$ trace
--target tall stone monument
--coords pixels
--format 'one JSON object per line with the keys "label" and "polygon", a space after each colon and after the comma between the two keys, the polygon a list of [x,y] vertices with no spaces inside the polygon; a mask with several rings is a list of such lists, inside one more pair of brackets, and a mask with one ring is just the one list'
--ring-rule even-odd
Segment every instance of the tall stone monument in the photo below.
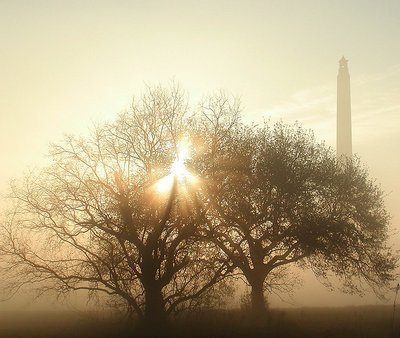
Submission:
{"label": "tall stone monument", "polygon": [[352,156],[352,136],[351,113],[350,79],[347,62],[349,61],[342,57],[339,61],[339,69],[337,79],[337,152],[338,159],[348,157],[350,160]]}

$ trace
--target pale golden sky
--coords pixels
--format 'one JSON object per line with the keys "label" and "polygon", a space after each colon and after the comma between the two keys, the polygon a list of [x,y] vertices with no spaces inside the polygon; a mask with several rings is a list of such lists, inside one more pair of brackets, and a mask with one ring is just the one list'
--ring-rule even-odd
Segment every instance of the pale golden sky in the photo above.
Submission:
{"label": "pale golden sky", "polygon": [[[387,202],[396,229],[400,229],[400,158],[398,148],[400,144],[400,4],[399,0],[387,1],[120,1],[33,1],[0,0],[0,191],[4,192],[9,180],[20,175],[27,167],[40,166],[49,142],[57,142],[64,133],[84,133],[93,123],[112,118],[129,105],[134,94],[139,94],[146,84],[169,83],[173,78],[187,91],[192,102],[213,91],[223,89],[242,98],[245,117],[251,121],[260,121],[264,118],[279,119],[289,122],[298,120],[307,128],[313,128],[318,139],[335,146],[336,80],[339,58],[344,55],[348,58],[351,78],[353,125],[353,148],[388,193]],[[373,295],[362,300],[326,292],[322,287],[313,284],[312,289],[306,286],[296,295],[296,305],[315,305],[309,295],[320,291],[324,296],[314,298],[333,304],[374,303]],[[397,234],[393,239],[399,250],[400,238]]]}

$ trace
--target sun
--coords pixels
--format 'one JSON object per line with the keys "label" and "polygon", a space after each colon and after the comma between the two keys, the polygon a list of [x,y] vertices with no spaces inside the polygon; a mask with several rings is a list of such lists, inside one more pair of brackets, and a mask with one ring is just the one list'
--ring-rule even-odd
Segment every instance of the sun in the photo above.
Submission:
{"label": "sun", "polygon": [[181,180],[185,178],[188,174],[184,161],[181,160],[177,158],[177,160],[176,158],[171,166],[170,171],[171,174]]}
{"label": "sun", "polygon": [[185,178],[189,174],[187,169],[186,168],[185,162],[191,157],[190,154],[190,150],[191,144],[187,137],[181,140],[180,141],[177,146],[177,153],[174,161],[171,166],[170,171],[171,174],[175,176],[179,179],[181,179]]}
{"label": "sun", "polygon": [[175,180],[178,184],[183,185],[189,183],[193,184],[196,180],[196,177],[188,171],[185,164],[187,160],[191,158],[191,141],[186,137],[179,141],[176,147],[176,155],[174,160],[170,167],[169,174],[157,181],[155,187],[158,192],[163,193],[170,192],[172,188]]}

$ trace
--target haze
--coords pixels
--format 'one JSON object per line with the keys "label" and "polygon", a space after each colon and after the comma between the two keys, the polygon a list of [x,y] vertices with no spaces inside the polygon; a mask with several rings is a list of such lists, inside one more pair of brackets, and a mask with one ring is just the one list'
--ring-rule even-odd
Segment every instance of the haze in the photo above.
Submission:
{"label": "haze", "polygon": [[[42,166],[49,142],[58,142],[64,133],[83,134],[95,123],[111,119],[129,106],[134,94],[139,95],[146,84],[167,83],[174,79],[186,90],[193,105],[204,95],[221,89],[241,97],[246,121],[258,123],[267,118],[289,122],[299,121],[304,127],[313,129],[317,138],[334,147],[336,131],[336,78],[339,60],[343,55],[348,59],[351,79],[353,129],[353,149],[387,193],[387,206],[392,216],[393,236],[391,241],[396,249],[400,248],[399,226],[400,218],[400,159],[398,149],[400,142],[400,43],[400,1],[395,1],[240,1],[145,1],[41,1],[29,2],[0,0],[0,152],[1,156],[0,177],[1,192],[5,193],[10,179],[19,177],[27,168]],[[296,306],[320,306],[374,304],[379,302],[372,293],[363,298],[328,291],[308,272],[304,277],[304,285],[296,291],[292,304]],[[276,298],[272,298],[271,306],[289,306]]]}

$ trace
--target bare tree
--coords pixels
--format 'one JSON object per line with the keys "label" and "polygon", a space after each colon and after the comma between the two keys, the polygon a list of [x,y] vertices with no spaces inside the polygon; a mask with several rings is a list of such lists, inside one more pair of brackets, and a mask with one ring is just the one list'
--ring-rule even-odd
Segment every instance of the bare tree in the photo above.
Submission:
{"label": "bare tree", "polygon": [[[229,269],[227,261],[220,260],[214,253],[218,248],[210,244],[205,245],[201,227],[204,222],[204,210],[195,203],[198,186],[178,170],[184,170],[184,159],[179,157],[181,144],[188,127],[187,106],[181,91],[173,86],[167,90],[161,87],[149,88],[140,101],[134,101],[131,110],[120,115],[116,122],[99,126],[89,138],[66,137],[63,144],[53,145],[50,152],[52,164],[36,175],[28,175],[24,181],[13,184],[11,197],[15,202],[15,210],[4,226],[0,253],[9,263],[6,270],[10,295],[26,284],[35,285],[39,294],[50,290],[65,294],[73,290],[87,290],[92,293],[103,292],[122,300],[128,310],[152,324],[163,322],[170,313],[203,303],[220,298],[217,283],[223,279]],[[178,172],[170,171],[174,163]]]}

